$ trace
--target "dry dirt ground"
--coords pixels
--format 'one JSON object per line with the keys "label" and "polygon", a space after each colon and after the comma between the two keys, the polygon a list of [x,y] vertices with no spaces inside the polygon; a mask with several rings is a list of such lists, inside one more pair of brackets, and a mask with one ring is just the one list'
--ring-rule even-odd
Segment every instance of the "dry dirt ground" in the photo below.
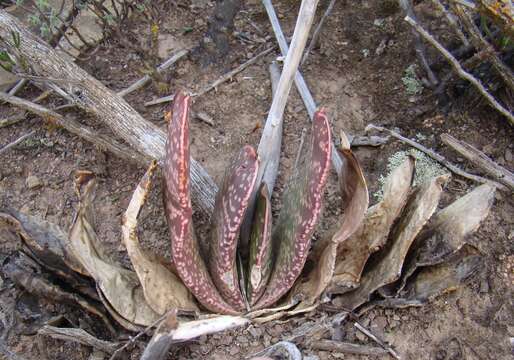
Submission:
{"label": "dry dirt ground", "polygon": [[[401,80],[407,67],[416,62],[410,30],[390,1],[338,1],[322,33],[319,43],[302,69],[316,101],[328,110],[335,135],[342,129],[353,134],[362,134],[366,125],[372,123],[394,128],[432,148],[469,171],[475,171],[441,144],[439,135],[446,132],[479,148],[512,171],[513,131],[501,117],[468,94],[459,97],[450,90],[446,103],[426,89],[419,95],[408,95]],[[483,271],[465,286],[422,307],[398,310],[372,309],[360,318],[361,323],[390,343],[404,359],[513,359],[509,338],[514,336],[513,271],[514,204],[511,194],[498,193],[491,214],[469,241],[484,253]],[[90,169],[100,178],[97,200],[98,235],[109,247],[112,255],[128,263],[120,238],[121,215],[127,206],[132,191],[145,170],[123,162],[62,130],[43,124],[40,118],[29,116],[23,122],[0,130],[0,144],[4,145],[33,129],[38,132],[31,139],[2,155],[0,163],[0,204],[42,216],[66,229],[70,224],[77,201],[73,191],[72,174],[76,169]],[[213,91],[195,99],[193,108],[214,118],[215,126],[191,119],[192,154],[219,183],[230,158],[243,144],[257,145],[271,100],[268,65],[279,53],[272,53]],[[42,317],[66,312],[70,324],[91,327],[91,319],[75,309],[32,297],[3,284],[2,299],[17,299],[18,323],[6,339],[9,347],[27,359],[43,358],[45,351],[50,359],[88,359],[92,351],[90,347],[49,339],[37,339],[30,325]],[[263,8],[258,0],[248,0],[236,19],[235,30],[254,40],[266,38],[267,42],[233,40],[230,53],[223,63],[201,68],[194,57],[182,60],[164,76],[173,90],[179,86],[193,91],[203,87],[274,42],[272,31]],[[300,325],[326,315],[322,310],[281,322],[214,335],[174,347],[170,356],[174,359],[240,359],[284,338]],[[107,38],[89,59],[79,64],[113,90],[120,90],[141,76],[142,63],[138,55],[125,48],[114,38]],[[168,5],[161,10],[161,36],[188,45],[196,44],[204,35],[213,2],[208,0],[182,1],[175,6]],[[282,157],[276,199],[278,199],[295,157],[303,127],[308,126],[307,114],[297,93],[293,90],[286,110]],[[160,184],[156,185],[141,217],[140,238],[154,251],[169,255],[167,231],[160,195]],[[388,157],[406,146],[394,141],[380,148],[358,148],[356,153],[364,168],[371,192],[377,191],[377,178],[384,173]],[[161,95],[154,86],[128,95],[127,101],[148,120],[162,127],[164,105],[145,107],[143,103]],[[336,220],[340,200],[333,174],[326,195],[324,216],[317,230],[318,235]],[[282,0],[275,3],[286,34],[292,34],[299,3]],[[454,176],[443,197],[444,205],[477,185]],[[448,34],[447,25],[434,18],[429,7],[422,3],[417,10],[431,31],[437,34]],[[303,352],[324,359],[363,359],[367,357],[312,350],[300,341],[299,346]],[[341,328],[345,341],[367,344],[371,341],[357,333],[350,321]],[[137,28],[144,39],[149,30],[134,16],[125,24],[123,30]],[[36,175],[42,186],[29,189],[26,179]],[[0,104],[0,113],[4,118],[18,111]],[[38,92],[29,86],[20,96],[35,97]],[[131,359],[138,359],[143,343],[133,349]],[[430,48],[429,55],[432,62],[441,61]],[[321,1],[318,12],[324,10],[328,2]],[[63,103],[55,97],[47,105]],[[444,65],[438,74],[445,74],[449,69]],[[382,42],[386,45],[382,52],[376,50]],[[1,244],[4,252],[10,244]],[[280,205],[275,199],[274,210]]]}

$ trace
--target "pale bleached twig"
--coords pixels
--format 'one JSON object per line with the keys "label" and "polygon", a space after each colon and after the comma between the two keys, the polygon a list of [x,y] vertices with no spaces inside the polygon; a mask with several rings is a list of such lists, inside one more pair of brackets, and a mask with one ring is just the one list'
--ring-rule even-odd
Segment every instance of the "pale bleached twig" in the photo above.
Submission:
{"label": "pale bleached twig", "polygon": [[447,145],[464,157],[469,160],[472,164],[486,172],[498,181],[504,184],[514,191],[514,174],[490,159],[487,155],[465,142],[459,140],[448,134],[441,134],[441,140]]}
{"label": "pale bleached twig", "polygon": [[10,149],[21,143],[30,137],[34,135],[36,131],[32,131],[29,133],[25,134],[17,139],[1,148],[0,149],[0,155],[6,152]]}
{"label": "pale bleached twig", "polygon": [[85,345],[90,346],[103,352],[108,354],[112,354],[115,350],[117,345],[115,343],[98,339],[85,331],[85,330],[78,328],[62,328],[46,325],[38,331],[38,334],[48,336],[52,338],[57,339],[68,341],[76,342]]}
{"label": "pale bleached twig", "polygon": [[380,126],[376,126],[372,124],[370,124],[366,127],[366,131],[373,129],[383,132],[386,132],[395,138],[413,147],[426,154],[431,158],[438,162],[444,166],[452,172],[460,176],[473,181],[484,184],[489,184],[496,187],[501,190],[508,191],[508,189],[503,185],[497,182],[475,175],[468,173],[463,170],[452,164],[441,155],[433,151],[414,141],[403,136],[396,132]]}
{"label": "pale bleached twig", "polygon": [[10,89],[8,93],[10,94],[8,95],[16,95],[16,93],[22,89],[28,81],[28,79],[20,79],[13,88]]}
{"label": "pale bleached twig", "polygon": [[472,75],[464,70],[458,60],[447,50],[431,35],[418,24],[415,20],[408,16],[404,18],[425,40],[431,44],[448,60],[460,77],[470,82],[484,97],[490,104],[493,107],[506,117],[511,125],[514,125],[514,117],[512,113],[501,105],[486,89],[479,80],[478,80]]}
{"label": "pale bleached twig", "polygon": [[312,343],[311,346],[313,349],[332,352],[341,353],[357,354],[361,355],[376,356],[384,355],[389,352],[381,347],[373,347],[371,346],[352,343],[329,340],[322,339]]}
{"label": "pale bleached twig", "polygon": [[[274,8],[270,0],[262,0],[263,5],[264,5],[274,32],[277,42],[279,45],[282,55],[286,56],[289,50],[288,40],[286,38],[281,28],[280,23]],[[312,120],[317,107],[317,106],[309,89],[306,82],[301,73],[297,71],[294,79],[296,87],[303,101],[310,118]],[[334,145],[332,145],[332,151],[331,160],[337,173],[339,173],[342,165],[341,159],[338,155]]]}
{"label": "pale bleached twig", "polygon": [[[128,87],[122,90],[117,93],[119,96],[124,97],[129,94],[141,88],[150,82],[151,82],[152,78],[149,74],[144,76],[132,84]],[[182,49],[174,54],[167,60],[155,69],[156,73],[159,74],[170,67],[183,57],[188,54],[189,50],[187,49]]]}
{"label": "pale bleached twig", "polygon": [[310,53],[316,44],[321,30],[326,20],[330,14],[336,2],[336,0],[330,0],[330,2],[314,31],[310,42],[303,56],[301,63],[301,65],[304,65]]}
{"label": "pale bleached twig", "polygon": [[378,344],[384,349],[394,358],[398,360],[402,359],[401,358],[390,346],[386,344],[378,338],[372,333],[357,322],[355,322],[354,325],[358,330],[367,336]]}
{"label": "pale bleached twig", "polygon": [[25,119],[27,114],[24,112],[20,112],[8,118],[4,118],[0,119],[0,128],[6,127],[12,125],[13,125]]}

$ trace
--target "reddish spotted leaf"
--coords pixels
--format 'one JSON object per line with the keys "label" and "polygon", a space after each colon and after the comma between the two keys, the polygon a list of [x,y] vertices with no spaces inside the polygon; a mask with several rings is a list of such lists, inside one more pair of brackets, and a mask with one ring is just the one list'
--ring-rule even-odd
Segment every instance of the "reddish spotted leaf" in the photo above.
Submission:
{"label": "reddish spotted leaf", "polygon": [[238,310],[242,310],[246,307],[240,290],[236,264],[236,253],[241,223],[248,206],[250,196],[256,179],[258,168],[258,162],[255,150],[250,146],[245,146],[234,159],[226,174],[221,188],[217,196],[212,221],[212,234],[209,258],[209,270],[215,285],[226,302]]}
{"label": "reddish spotted leaf", "polygon": [[189,115],[190,97],[181,92],[177,92],[173,104],[173,112],[166,112],[166,118],[168,122],[168,137],[166,145],[166,154],[164,167],[165,187],[165,196],[166,214],[170,231],[173,262],[181,279],[201,304],[211,311],[219,313],[234,314],[238,312],[225,302],[216,289],[208,273],[203,259],[200,253],[197,239],[193,230],[192,219],[192,211],[190,195],[190,160],[189,137]]}
{"label": "reddish spotted leaf", "polygon": [[250,253],[248,270],[247,289],[248,302],[253,306],[263,293],[271,272],[272,253],[271,230],[272,226],[270,198],[268,192],[267,185],[263,183],[257,195],[256,206],[254,215],[250,240]]}
{"label": "reddish spotted leaf", "polygon": [[262,297],[256,304],[256,308],[264,308],[273,304],[289,290],[303,269],[310,246],[311,237],[320,214],[322,206],[323,194],[330,166],[331,150],[331,133],[329,123],[324,111],[320,110],[314,116],[310,136],[302,153],[299,164],[287,189],[284,194],[283,206],[278,219],[278,225],[273,234],[273,240],[277,245],[276,259],[270,280]]}

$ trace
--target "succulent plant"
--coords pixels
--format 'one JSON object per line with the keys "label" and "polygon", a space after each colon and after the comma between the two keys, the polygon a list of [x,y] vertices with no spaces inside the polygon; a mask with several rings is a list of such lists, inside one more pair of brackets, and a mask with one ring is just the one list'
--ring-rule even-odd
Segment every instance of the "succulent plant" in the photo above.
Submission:
{"label": "succulent plant", "polygon": [[[166,209],[171,238],[173,262],[179,276],[200,303],[206,308],[217,313],[234,314],[248,310],[247,303],[255,309],[271,306],[291,288],[302,270],[309,250],[311,237],[321,210],[324,187],[328,176],[331,151],[331,135],[328,120],[323,111],[317,112],[314,118],[309,142],[302,150],[300,163],[284,195],[284,204],[278,220],[277,229],[272,233],[269,194],[266,184],[256,184],[260,187],[251,238],[251,256],[244,272],[249,274],[246,284],[241,287],[236,263],[239,232],[255,185],[259,164],[255,150],[250,146],[244,146],[234,159],[226,174],[216,199],[215,208],[211,221],[211,237],[204,255],[195,235],[192,223],[192,212],[189,188],[189,130],[188,123],[190,100],[184,93],[178,92],[174,99],[173,106],[165,115],[168,122],[168,137],[164,167]],[[250,298],[245,298],[247,292]]]}

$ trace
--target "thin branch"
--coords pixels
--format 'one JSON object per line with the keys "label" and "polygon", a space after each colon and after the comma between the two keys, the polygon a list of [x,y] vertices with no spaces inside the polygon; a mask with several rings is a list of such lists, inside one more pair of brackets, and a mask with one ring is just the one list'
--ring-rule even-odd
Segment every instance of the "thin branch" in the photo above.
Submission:
{"label": "thin branch", "polygon": [[454,58],[452,54],[447,50],[431,35],[426,31],[414,20],[408,16],[405,19],[423,38],[431,44],[448,60],[460,77],[470,82],[486,99],[490,104],[493,107],[506,117],[511,125],[514,125],[514,117],[512,113],[501,105],[485,88],[479,80],[478,80],[472,75],[464,70],[458,60]]}
{"label": "thin branch", "polygon": [[35,131],[31,131],[31,132],[24,135],[20,137],[14,141],[8,144],[1,148],[0,149],[0,155],[1,155],[6,152],[10,149],[16,146],[35,134],[37,132]]}
{"label": "thin branch", "polygon": [[94,348],[100,350],[105,353],[109,354],[113,354],[117,346],[115,343],[98,339],[85,331],[85,330],[77,328],[62,328],[46,325],[38,331],[38,334],[48,336],[52,338],[66,341],[70,341],[93,347]]}
{"label": "thin branch", "polygon": [[40,116],[44,119],[49,121],[53,121],[58,125],[64,128],[70,132],[94,144],[102,150],[106,150],[121,158],[140,165],[146,165],[150,162],[150,158],[146,157],[127,147],[117,142],[116,140],[98,133],[86,127],[70,117],[65,117],[60,114],[53,111],[42,106],[15,96],[10,96],[6,93],[0,92],[0,101],[4,101],[25,110]]}
{"label": "thin branch", "polygon": [[275,47],[271,47],[259,53],[241,65],[225,74],[208,86],[203,89],[197,93],[192,94],[193,97],[200,96],[214,89],[219,85],[224,82],[228,80],[248,67],[264,56],[270,53]]}
{"label": "thin branch", "polygon": [[448,134],[441,134],[441,140],[447,145],[464,157],[469,160],[472,164],[486,172],[498,181],[504,184],[514,191],[514,174],[493,161],[485,154],[472,146],[471,145],[457,139]]}
{"label": "thin branch", "polygon": [[[427,74],[431,87],[435,87],[438,83],[438,79],[432,71],[428,62],[426,58],[425,48],[419,34],[415,31],[413,31],[415,49],[418,59],[425,70]],[[413,9],[412,0],[399,0],[399,3],[404,12],[405,12],[406,16],[412,19],[416,19],[415,14]]]}
{"label": "thin branch", "polygon": [[20,112],[15,115],[11,117],[7,118],[0,119],[0,128],[6,127],[12,125],[13,125],[25,119],[27,114],[24,112]]}
{"label": "thin branch", "polygon": [[336,0],[330,0],[330,2],[328,6],[318,24],[315,29],[310,42],[303,56],[301,63],[302,67],[305,63],[310,53],[316,44],[321,30],[326,20],[330,14],[336,2]]}
{"label": "thin branch", "polygon": [[[156,68],[155,71],[157,74],[161,74],[162,72],[170,67],[183,57],[189,53],[189,49],[182,49],[174,54],[167,60]],[[122,90],[117,93],[119,96],[124,97],[129,94],[141,88],[150,82],[151,82],[152,78],[149,74],[144,76],[135,82],[125,89]]]}
{"label": "thin branch", "polygon": [[426,154],[431,158],[438,162],[445,167],[455,174],[467,179],[480,183],[485,184],[489,184],[496,187],[501,190],[508,191],[508,189],[503,185],[497,182],[475,175],[466,172],[456,166],[452,164],[442,156],[429,149],[418,143],[410,139],[404,137],[398,133],[383,127],[370,124],[366,127],[366,131],[373,129],[383,132],[386,132],[397,139],[417,149]]}
{"label": "thin branch", "polygon": [[375,347],[364,345],[352,343],[342,342],[330,340],[319,340],[312,343],[311,346],[313,349],[332,352],[364,355],[373,356],[378,356],[387,354],[388,352],[384,349],[380,347]]}
{"label": "thin branch", "polygon": [[8,95],[15,95],[27,84],[28,80],[29,79],[20,79],[13,88],[10,89],[8,93],[10,94]]}
{"label": "thin branch", "polygon": [[462,6],[456,5],[455,10],[457,14],[465,26],[471,38],[473,45],[477,51],[484,50],[487,57],[490,61],[497,72],[502,78],[510,89],[514,91],[514,76],[511,69],[502,62],[492,45],[485,39],[469,14],[464,9]]}
{"label": "thin branch", "polygon": [[372,333],[357,322],[355,322],[354,325],[358,330],[367,336],[378,344],[385,350],[394,358],[398,360],[402,359],[401,358],[392,348],[377,337]]}

